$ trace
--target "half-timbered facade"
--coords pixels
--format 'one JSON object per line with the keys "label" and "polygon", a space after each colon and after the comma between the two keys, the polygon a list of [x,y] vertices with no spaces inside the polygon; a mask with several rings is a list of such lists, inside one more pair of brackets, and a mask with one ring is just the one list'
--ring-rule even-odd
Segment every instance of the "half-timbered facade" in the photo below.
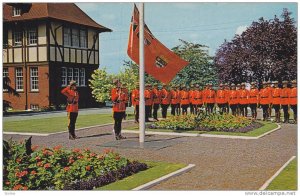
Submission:
{"label": "half-timbered facade", "polygon": [[91,107],[95,106],[95,101],[92,97],[91,90],[87,85],[93,71],[99,67],[99,33],[106,32],[111,32],[111,30],[103,26],[96,23],[73,3],[7,3],[3,5],[4,22],[3,23],[3,77],[7,79],[9,88],[14,89],[17,95],[9,92],[5,84],[3,91],[3,99],[9,102],[11,107],[15,109],[39,109],[43,107],[58,106],[65,103],[65,98],[60,94],[61,89],[67,85],[71,79],[77,81],[80,97],[79,107]]}

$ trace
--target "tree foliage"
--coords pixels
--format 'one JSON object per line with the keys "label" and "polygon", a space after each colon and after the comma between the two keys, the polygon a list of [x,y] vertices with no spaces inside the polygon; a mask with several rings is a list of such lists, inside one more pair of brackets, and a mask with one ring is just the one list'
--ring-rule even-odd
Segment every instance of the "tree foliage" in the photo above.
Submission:
{"label": "tree foliage", "polygon": [[294,19],[290,17],[291,13],[285,8],[281,16],[284,20],[280,20],[277,16],[270,20],[265,20],[261,17],[257,22],[253,22],[241,35],[237,35],[230,41],[225,41],[219,48],[216,54],[214,61],[217,67],[219,80],[223,82],[231,82],[235,83],[256,81],[259,82],[271,80],[278,80],[278,81],[295,79],[297,74],[296,70],[297,62],[297,31]]}
{"label": "tree foliage", "polygon": [[113,87],[113,82],[112,82],[115,77],[116,76],[112,74],[108,74],[105,68],[103,69],[99,69],[95,70],[93,74],[91,76],[92,79],[89,80],[90,84],[88,85],[90,86],[92,90],[92,94],[96,101],[100,102],[104,102],[110,100],[110,96],[111,90]]}
{"label": "tree foliage", "polygon": [[193,83],[196,83],[202,86],[209,82],[216,84],[217,82],[217,72],[215,67],[212,61],[213,59],[208,53],[208,47],[201,44],[197,44],[189,42],[183,40],[179,40],[183,43],[171,49],[182,58],[189,62],[189,65],[180,71],[172,81],[173,84],[182,84],[189,85]]}

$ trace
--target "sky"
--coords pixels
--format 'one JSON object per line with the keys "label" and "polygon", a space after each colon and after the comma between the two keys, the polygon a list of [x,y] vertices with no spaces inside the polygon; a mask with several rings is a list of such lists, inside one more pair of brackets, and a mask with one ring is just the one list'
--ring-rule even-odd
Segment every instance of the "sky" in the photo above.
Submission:
{"label": "sky", "polygon": [[[194,43],[203,44],[209,47],[209,54],[213,56],[221,44],[226,40],[231,40],[235,34],[240,34],[255,21],[262,17],[265,19],[273,19],[275,15],[281,16],[283,8],[288,8],[296,22],[298,17],[297,8],[297,3],[277,3],[273,2],[263,3],[256,2],[252,3],[228,3],[224,2],[220,3],[212,2],[206,3],[202,2],[184,3],[145,3],[144,8],[145,22],[156,38],[167,47],[170,49],[180,44],[179,39]],[[127,47],[130,21],[133,9],[133,3],[106,3],[95,2],[91,3],[76,3],[79,7],[95,21],[100,24],[113,30],[113,32],[100,33],[100,68],[105,68],[110,73],[117,73],[122,70],[123,60],[130,60],[127,54]]]}

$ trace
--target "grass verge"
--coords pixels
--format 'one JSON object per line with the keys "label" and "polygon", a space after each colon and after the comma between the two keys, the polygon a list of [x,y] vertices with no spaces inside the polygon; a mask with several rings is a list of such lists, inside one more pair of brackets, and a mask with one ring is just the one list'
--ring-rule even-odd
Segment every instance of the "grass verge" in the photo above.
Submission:
{"label": "grass verge", "polygon": [[297,159],[294,159],[294,160],[290,162],[288,166],[274,179],[266,189],[267,190],[297,190]]}
{"label": "grass verge", "polygon": [[[236,136],[240,136],[257,137],[263,134],[276,128],[277,128],[277,124],[271,122],[259,121],[259,122],[263,124],[263,126],[257,129],[255,129],[246,133],[225,132],[215,131],[206,131],[190,130],[186,131],[184,130],[180,130],[162,129],[151,129],[147,128],[146,131],[159,132],[164,132],[183,133],[188,133],[203,134],[222,135]],[[136,126],[134,126],[126,128],[126,130],[131,130],[138,131],[139,129],[140,128]]]}
{"label": "grass verge", "polygon": [[[38,133],[53,133],[67,130],[67,126],[68,122],[67,116],[63,117],[57,117],[38,119],[27,120],[13,121],[3,122],[3,131],[6,132],[15,132]],[[110,123],[114,123],[113,122],[112,114],[100,114],[80,115],[79,113],[76,124],[76,128],[80,128],[85,127],[98,125]],[[133,119],[133,114],[129,114],[127,119]]]}
{"label": "grass verge", "polygon": [[168,174],[185,167],[187,166],[184,164],[178,164],[162,162],[156,162],[144,161],[150,168],[144,171],[142,171],[138,173],[123,179],[110,184],[96,189],[94,190],[131,190],[137,187]]}

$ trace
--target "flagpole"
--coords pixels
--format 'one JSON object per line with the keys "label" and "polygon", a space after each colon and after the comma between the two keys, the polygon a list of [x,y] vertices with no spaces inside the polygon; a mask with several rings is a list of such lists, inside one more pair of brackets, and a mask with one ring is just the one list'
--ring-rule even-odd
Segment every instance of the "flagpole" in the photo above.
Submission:
{"label": "flagpole", "polygon": [[144,77],[145,68],[144,67],[144,3],[140,3],[139,6],[139,53],[139,77],[140,83],[139,81],[140,89],[140,94],[139,113],[139,128],[140,132],[139,137],[139,141],[142,147],[143,147],[144,142],[145,138],[145,107],[144,88],[145,84]]}

